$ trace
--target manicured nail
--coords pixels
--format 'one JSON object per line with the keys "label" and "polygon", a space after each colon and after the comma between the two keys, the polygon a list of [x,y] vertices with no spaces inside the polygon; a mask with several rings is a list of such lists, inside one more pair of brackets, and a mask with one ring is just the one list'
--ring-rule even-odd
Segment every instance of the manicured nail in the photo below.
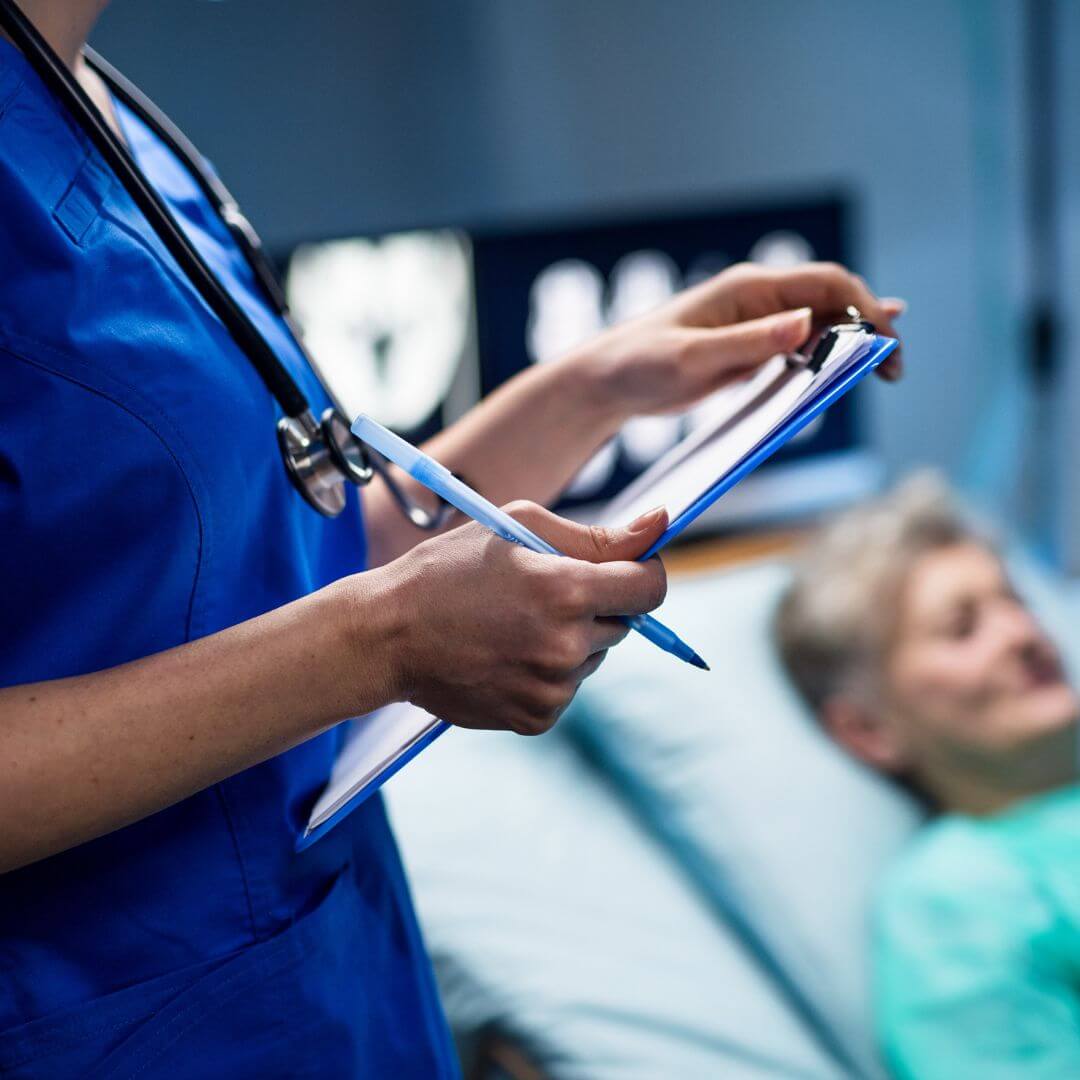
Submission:
{"label": "manicured nail", "polygon": [[[775,329],[777,342],[783,347],[794,347],[802,343],[809,334],[812,326],[812,309],[807,306],[782,314],[777,317]],[[792,337],[798,335],[799,340],[792,344]]]}
{"label": "manicured nail", "polygon": [[667,511],[665,506],[661,505],[648,511],[637,518],[627,527],[629,533],[634,534],[646,532],[653,528],[662,518],[666,518]]}

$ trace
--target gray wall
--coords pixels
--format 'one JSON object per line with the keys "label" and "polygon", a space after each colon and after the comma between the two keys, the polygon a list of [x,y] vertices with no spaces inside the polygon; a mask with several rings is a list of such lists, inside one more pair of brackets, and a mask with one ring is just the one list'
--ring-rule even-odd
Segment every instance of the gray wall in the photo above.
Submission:
{"label": "gray wall", "polygon": [[844,188],[857,198],[856,263],[877,289],[906,297],[908,377],[899,388],[876,387],[872,400],[874,439],[893,470],[924,462],[940,465],[993,502],[1006,503],[1015,488],[1016,395],[1022,395],[1017,330],[1022,294],[1020,93],[1021,5],[1015,0],[499,0],[360,2],[356,0],[237,0],[217,5],[188,0],[114,0],[94,43],[157,98],[214,159],[270,243],[411,224],[538,219],[598,209],[659,208]]}
{"label": "gray wall", "polygon": [[1058,178],[1062,228],[1058,253],[1062,272],[1058,308],[1068,317],[1064,325],[1064,392],[1057,400],[1056,424],[1050,460],[1053,464],[1054,553],[1072,574],[1080,574],[1080,490],[1075,463],[1080,461],[1080,322],[1074,313],[1080,304],[1080,113],[1074,106],[1080,99],[1080,5],[1071,0],[1058,0],[1059,25],[1057,65],[1061,105],[1058,120],[1059,169]]}

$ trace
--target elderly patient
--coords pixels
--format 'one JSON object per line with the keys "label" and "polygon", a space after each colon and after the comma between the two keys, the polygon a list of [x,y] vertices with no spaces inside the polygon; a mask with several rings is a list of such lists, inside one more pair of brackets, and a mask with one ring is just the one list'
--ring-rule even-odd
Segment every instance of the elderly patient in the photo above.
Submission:
{"label": "elderly patient", "polygon": [[1080,787],[1076,787],[1078,696],[1065,677],[1057,651],[1015,591],[999,555],[961,517],[940,485],[922,476],[878,502],[840,517],[809,547],[777,614],[778,647],[791,677],[830,735],[863,762],[914,790],[931,809],[931,820],[883,883],[874,930],[876,1006],[886,1057],[898,1076],[917,1078],[1080,1077]]}

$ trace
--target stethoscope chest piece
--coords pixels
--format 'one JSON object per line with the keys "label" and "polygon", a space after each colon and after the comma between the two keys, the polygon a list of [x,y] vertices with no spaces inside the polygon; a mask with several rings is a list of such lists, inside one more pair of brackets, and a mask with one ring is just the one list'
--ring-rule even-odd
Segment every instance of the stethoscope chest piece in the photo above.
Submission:
{"label": "stethoscope chest piece", "polygon": [[296,417],[284,416],[277,423],[277,433],[279,446],[288,476],[305,501],[325,517],[337,517],[346,505],[346,481],[358,485],[366,484],[374,475],[361,444],[355,439],[343,417],[332,408],[327,408],[320,423],[308,411]]}

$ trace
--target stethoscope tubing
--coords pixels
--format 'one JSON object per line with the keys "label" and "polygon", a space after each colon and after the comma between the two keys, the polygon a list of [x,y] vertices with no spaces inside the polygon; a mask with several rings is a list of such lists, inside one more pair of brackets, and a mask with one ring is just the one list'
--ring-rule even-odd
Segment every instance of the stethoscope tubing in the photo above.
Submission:
{"label": "stethoscope tubing", "polygon": [[175,223],[158,194],[145,178],[116,134],[109,128],[75,77],[11,0],[0,0],[0,24],[26,56],[38,60],[38,73],[60,103],[68,109],[76,123],[97,150],[187,278],[246,355],[287,416],[298,417],[311,412],[306,397],[233,298],[220,284],[201,256]]}
{"label": "stethoscope tubing", "polygon": [[310,506],[327,516],[336,516],[344,506],[343,493],[329,494],[338,483],[327,470],[336,470],[341,479],[361,487],[378,471],[396,503],[413,524],[428,531],[442,527],[453,509],[445,506],[432,514],[403,492],[382,462],[354,439],[330,383],[306,347],[288,311],[287,301],[255,232],[224,184],[204,163],[195,147],[172,121],[116,69],[87,46],[83,52],[89,64],[124,104],[140,117],[186,167],[232,235],[274,311],[283,319],[296,344],[334,406],[316,419],[302,389],[230,293],[223,286],[179,225],[121,140],[106,123],[78,81],[13,0],[0,0],[0,26],[27,58],[54,96],[102,157],[180,269],[247,358],[285,414],[278,426],[279,443],[290,478]]}

